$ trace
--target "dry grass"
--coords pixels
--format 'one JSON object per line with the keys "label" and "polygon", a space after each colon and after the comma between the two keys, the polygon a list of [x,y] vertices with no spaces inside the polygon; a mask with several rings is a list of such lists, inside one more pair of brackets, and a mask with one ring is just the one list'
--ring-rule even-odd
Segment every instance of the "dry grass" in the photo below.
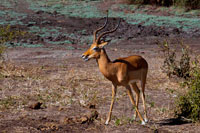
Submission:
{"label": "dry grass", "polygon": [[22,110],[22,108],[28,104],[28,101],[38,101],[42,102],[44,107],[51,106],[51,105],[60,106],[66,107],[72,104],[78,104],[84,106],[86,106],[91,103],[98,103],[99,99],[98,92],[97,88],[100,83],[100,81],[104,80],[102,76],[97,75],[93,74],[91,76],[91,72],[80,70],[69,69],[64,70],[61,65],[60,68],[45,67],[41,67],[29,66],[30,67],[17,66],[12,63],[7,63],[3,62],[1,70],[1,78],[2,82],[1,89],[2,96],[1,97],[1,109],[6,108],[6,109],[15,108],[20,106]]}
{"label": "dry grass", "polygon": [[[109,109],[111,98],[111,83],[103,77],[103,76],[99,71],[97,66],[92,64],[83,66],[82,68],[79,68],[70,64],[70,68],[67,61],[57,65],[28,65],[23,64],[19,65],[12,62],[5,62],[1,64],[0,93],[0,112],[11,112],[15,113],[24,112],[20,117],[30,119],[34,117],[37,122],[41,118],[49,119],[47,125],[44,123],[40,123],[39,126],[41,130],[51,130],[59,128],[59,122],[53,123],[55,126],[51,125],[51,120],[55,120],[64,115],[66,117],[76,117],[88,111],[90,105],[95,105],[96,110],[99,112],[99,118],[94,122],[97,126],[103,125]],[[157,122],[164,119],[173,117],[173,100],[177,95],[177,91],[180,90],[178,82],[169,79],[166,74],[163,74],[161,68],[163,59],[159,57],[153,58],[143,56],[148,60],[150,68],[147,79],[146,92],[146,96],[147,108],[150,120],[150,123],[155,123],[147,127],[152,130],[160,128]],[[112,119],[109,125],[104,131],[113,129],[128,128],[131,130],[136,126],[140,125],[139,120],[135,121],[132,120],[134,109],[123,87],[119,87],[116,98],[116,102],[113,111]],[[34,112],[26,109],[31,101],[42,102],[42,108],[46,111],[39,110],[40,114],[34,114]],[[139,109],[143,115],[143,109],[141,99],[140,100]],[[130,123],[133,127],[128,126]],[[5,118],[7,115],[3,113]],[[27,116],[30,112],[31,116]],[[77,130],[81,129],[77,126]],[[57,112],[57,114],[53,113]]]}
{"label": "dry grass", "polygon": [[[57,106],[63,109],[73,106],[79,106],[86,107],[91,104],[94,104],[99,107],[101,113],[105,116],[109,108],[111,97],[111,83],[102,76],[100,72],[98,72],[98,68],[90,68],[90,71],[86,70],[89,68],[77,69],[72,69],[66,68],[62,66],[55,67],[47,66],[38,66],[40,67],[32,66],[27,67],[23,66],[18,66],[12,63],[4,63],[1,72],[2,77],[1,94],[2,92],[0,107],[1,110],[13,109],[17,109],[19,110],[27,107],[30,101],[38,101],[43,103],[41,107],[46,108],[53,106]],[[168,111],[170,110],[169,103],[166,105],[161,105],[154,99],[157,99],[157,95],[155,96],[150,95],[156,91],[161,91],[160,93],[167,92],[171,96],[171,90],[176,90],[178,85],[174,82],[171,82],[167,77],[167,76],[160,71],[158,71],[161,64],[158,64],[158,66],[153,66],[157,68],[150,68],[146,90],[147,90],[147,106],[149,111],[154,111],[164,118],[169,115]],[[113,117],[114,123],[117,125],[121,125],[126,124],[132,122],[131,118],[131,114],[122,115],[128,108],[133,111],[131,103],[124,101],[129,101],[126,92],[123,87],[119,87],[117,95],[116,100],[117,105],[114,110]],[[140,110],[143,110],[142,106]]]}

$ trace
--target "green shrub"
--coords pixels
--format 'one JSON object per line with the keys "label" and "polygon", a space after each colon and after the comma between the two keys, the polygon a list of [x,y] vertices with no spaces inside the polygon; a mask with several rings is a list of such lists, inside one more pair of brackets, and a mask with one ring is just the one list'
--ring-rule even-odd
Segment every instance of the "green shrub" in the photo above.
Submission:
{"label": "green shrub", "polygon": [[197,61],[192,64],[194,65],[190,72],[190,78],[185,81],[184,84],[188,90],[186,94],[183,95],[178,97],[176,103],[177,107],[175,111],[175,114],[180,117],[182,116],[192,120],[193,121],[200,121],[200,69],[199,62]]}
{"label": "green shrub", "polygon": [[14,29],[11,29],[10,25],[6,25],[8,26],[0,26],[0,44],[4,44],[6,42],[11,41],[25,35],[26,33],[26,32]]}
{"label": "green shrub", "polygon": [[5,43],[8,42],[10,42],[14,40],[24,36],[26,33],[26,32],[16,29],[13,29],[9,26],[11,25],[6,25],[8,26],[0,26],[0,62],[3,58],[3,56],[2,56],[6,49]]}
{"label": "green shrub", "polygon": [[16,29],[11,29],[10,25],[6,25],[8,26],[0,26],[0,58],[2,58],[2,54],[4,53],[6,48],[5,44],[6,42],[10,42],[14,40],[24,36],[26,33],[26,32]]}

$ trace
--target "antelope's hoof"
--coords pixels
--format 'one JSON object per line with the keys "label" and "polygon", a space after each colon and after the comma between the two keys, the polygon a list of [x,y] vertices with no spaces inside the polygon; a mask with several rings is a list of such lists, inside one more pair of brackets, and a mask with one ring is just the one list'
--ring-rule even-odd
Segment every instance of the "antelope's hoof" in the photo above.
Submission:
{"label": "antelope's hoof", "polygon": [[141,125],[145,125],[146,124],[143,120],[141,123]]}
{"label": "antelope's hoof", "polygon": [[144,119],[145,123],[148,123],[148,119],[146,118]]}
{"label": "antelope's hoof", "polygon": [[108,125],[109,124],[109,120],[106,120],[105,125]]}

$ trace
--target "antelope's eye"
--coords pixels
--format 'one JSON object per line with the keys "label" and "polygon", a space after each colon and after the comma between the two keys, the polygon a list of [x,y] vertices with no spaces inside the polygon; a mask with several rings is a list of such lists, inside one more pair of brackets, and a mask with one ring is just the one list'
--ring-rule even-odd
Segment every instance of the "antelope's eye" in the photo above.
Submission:
{"label": "antelope's eye", "polygon": [[99,47],[95,47],[91,49],[95,50],[93,51],[99,51]]}

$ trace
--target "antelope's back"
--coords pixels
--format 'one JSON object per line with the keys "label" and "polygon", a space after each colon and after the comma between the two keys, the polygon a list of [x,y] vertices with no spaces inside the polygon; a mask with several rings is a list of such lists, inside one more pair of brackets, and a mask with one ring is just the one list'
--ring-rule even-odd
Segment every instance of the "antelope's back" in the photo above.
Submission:
{"label": "antelope's back", "polygon": [[148,69],[148,64],[146,60],[142,57],[137,55],[133,55],[133,56],[126,57],[124,58],[120,58],[113,61],[113,63],[121,63],[128,66],[127,67],[127,68],[132,71],[133,71],[141,69]]}

